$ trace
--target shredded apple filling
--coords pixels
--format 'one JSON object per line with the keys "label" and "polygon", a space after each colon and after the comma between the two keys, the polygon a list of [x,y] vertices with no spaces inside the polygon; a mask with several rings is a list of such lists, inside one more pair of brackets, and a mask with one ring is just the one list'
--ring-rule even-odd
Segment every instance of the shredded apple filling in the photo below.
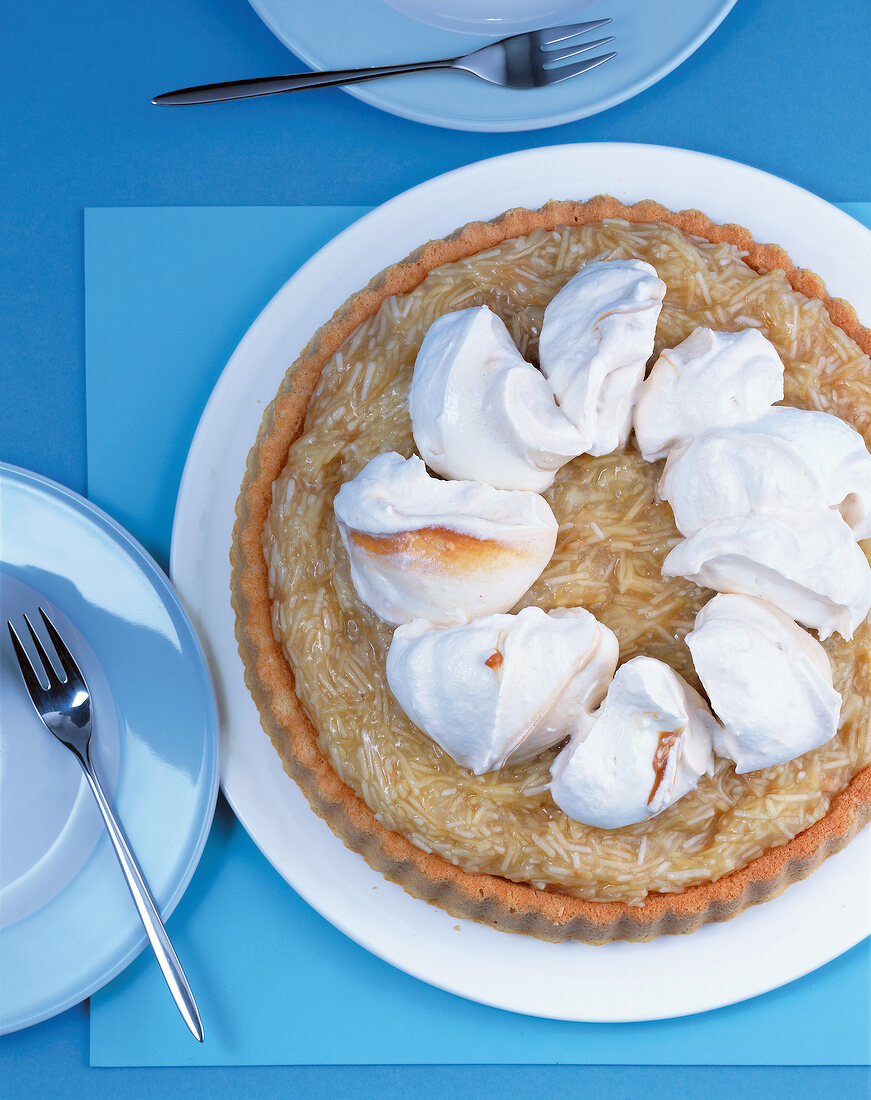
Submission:
{"label": "shredded apple filling", "polygon": [[[555,806],[546,789],[556,748],[527,763],[476,777],[459,765],[408,720],[388,689],[384,665],[393,630],[360,602],[354,590],[331,506],[337,490],[379,452],[414,453],[407,398],[415,356],[431,323],[445,313],[485,303],[504,320],[523,355],[534,364],[544,307],[581,265],[595,259],[641,258],[652,264],[668,287],[658,324],[654,354],[683,340],[699,325],[727,331],[755,326],[774,344],[785,365],[785,404],[835,413],[871,439],[871,364],[852,340],[833,324],[821,303],[793,291],[780,271],[759,275],[745,264],[734,246],[693,239],[670,226],[613,220],[553,231],[540,230],[433,271],[412,294],[387,299],[375,316],[360,325],[326,366],[282,476],[276,481],[265,536],[275,631],[295,671],[296,689],[336,774],[362,797],[386,827],[468,871],[485,872],[592,900],[617,900],[639,905],[649,891],[668,892],[721,877],[796,835],[825,814],[832,796],[871,760],[871,626],[863,623],[850,644],[835,636],[824,642],[843,701],[839,734],[824,746],[786,764],[737,776],[731,763],[718,757],[714,774],[652,821],[604,831],[572,821]],[[621,663],[642,654],[663,660],[700,690],[684,639],[710,593],[681,578],[661,577],[662,560],[679,539],[669,506],[654,497],[663,462],[646,463],[633,445],[603,457],[581,456],[562,468],[545,496],[560,524],[556,548],[547,569],[516,606],[584,606],[617,634]]]}

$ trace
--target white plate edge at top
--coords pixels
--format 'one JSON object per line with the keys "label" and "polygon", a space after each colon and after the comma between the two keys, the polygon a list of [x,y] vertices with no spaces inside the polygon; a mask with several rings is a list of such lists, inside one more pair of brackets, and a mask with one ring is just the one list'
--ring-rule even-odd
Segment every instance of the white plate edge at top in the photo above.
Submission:
{"label": "white plate edge at top", "polygon": [[[536,113],[530,99],[524,104],[531,114],[511,113],[519,107],[516,100],[507,101],[487,117],[461,118],[434,107],[435,97],[415,104],[394,93],[396,77],[341,86],[343,91],[375,108],[414,122],[464,131],[492,133],[525,132],[569,123],[598,114],[626,101],[654,86],[687,60],[710,38],[734,7],[736,0],[706,0],[710,10],[692,35],[645,74],[633,76],[623,86],[588,103],[569,106],[555,104]],[[512,32],[477,33],[474,42],[468,32],[440,30],[387,7],[368,12],[357,0],[346,0],[347,10],[342,13],[354,32],[359,30],[362,37],[374,33],[370,24],[356,26],[357,20],[378,19],[378,33],[401,49],[420,51],[415,56],[456,56]],[[248,0],[252,8],[267,27],[287,47],[315,71],[347,67],[324,57],[323,39],[328,42],[330,20],[320,19],[315,37],[300,32],[298,21],[286,19],[287,5],[278,0]],[[668,33],[668,20],[661,17],[644,27],[646,49],[650,52],[655,34]],[[532,90],[535,95],[562,93],[572,82]],[[625,65],[628,55],[618,39],[606,48],[618,51],[617,64]],[[582,19],[593,19],[600,15],[616,18],[613,7],[607,12],[584,12]],[[473,78],[469,77],[468,94],[476,100]],[[438,49],[430,42],[434,32],[440,34]],[[619,28],[617,23],[603,30],[607,34]],[[320,25],[329,29],[321,40]],[[529,96],[529,91],[508,93]]]}
{"label": "white plate edge at top", "polygon": [[[230,531],[239,482],[264,409],[273,396],[286,368],[319,325],[374,274],[427,239],[444,235],[467,221],[492,217],[514,205],[537,206],[553,197],[585,198],[606,191],[626,201],[652,197],[673,208],[700,207],[716,221],[744,223],[759,239],[782,243],[796,263],[812,268],[827,280],[831,292],[849,298],[865,320],[871,318],[871,288],[864,275],[871,233],[841,211],[792,184],[735,162],[678,149],[605,143],[537,149],[481,161],[427,181],[370,212],[328,243],[277,292],[238,346],[211,396],[191,447],[180,488],[173,530],[171,572],[212,659],[222,715],[223,787],[232,807],[269,861],[314,908],[357,942],[406,972],[462,996],[513,1011],[560,1019],[600,1021],[655,1019],[705,1011],[774,989],[829,961],[871,933],[871,829],[804,882],[791,886],[783,896],[721,925],[710,925],[688,937],[663,937],[646,945],[551,945],[460,921],[407,895],[352,854],[312,812],[262,732],[254,704],[244,686],[228,600]],[[512,965],[513,983],[503,981],[507,962]],[[360,903],[350,908],[349,893]]]}

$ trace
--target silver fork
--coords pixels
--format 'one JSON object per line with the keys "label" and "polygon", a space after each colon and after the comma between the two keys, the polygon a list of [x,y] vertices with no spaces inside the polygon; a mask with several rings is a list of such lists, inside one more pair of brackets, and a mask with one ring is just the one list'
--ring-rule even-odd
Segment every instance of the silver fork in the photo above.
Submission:
{"label": "silver fork", "polygon": [[[37,712],[50,732],[77,757],[99,807],[129,889],[169,989],[189,1029],[198,1041],[203,1042],[204,1034],[199,1013],[191,990],[159,915],[140,868],[105,795],[91,759],[90,746],[92,727],[90,694],[81,672],[58,632],[42,608],[37,608],[65,676],[60,678],[28,616],[23,617],[42,667],[39,671],[31,661],[11,621],[7,624],[24,683]],[[42,678],[49,686],[43,687]]]}
{"label": "silver fork", "polygon": [[384,76],[438,69],[455,69],[465,71],[493,84],[522,89],[547,86],[578,76],[612,59],[617,53],[611,52],[572,64],[564,64],[573,58],[614,40],[612,36],[553,49],[559,44],[586,34],[611,22],[609,18],[523,33],[490,44],[462,56],[430,61],[380,67],[297,74],[218,83],[168,92],[153,98],[153,104],[191,104],[231,100],[313,88],[355,83]]}

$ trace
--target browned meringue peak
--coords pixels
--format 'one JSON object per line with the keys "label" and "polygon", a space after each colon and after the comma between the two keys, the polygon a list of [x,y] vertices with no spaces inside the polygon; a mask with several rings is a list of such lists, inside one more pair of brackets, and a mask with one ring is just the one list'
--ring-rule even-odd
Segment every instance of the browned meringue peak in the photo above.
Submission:
{"label": "browned meringue peak", "polygon": [[440,625],[450,625],[510,609],[539,576],[553,554],[558,526],[548,503],[536,492],[499,490],[478,481],[441,481],[428,475],[422,459],[389,452],[374,457],[353,480],[343,485],[333,501],[342,540],[349,555],[352,581],[361,600],[388,622],[403,623],[420,617]]}

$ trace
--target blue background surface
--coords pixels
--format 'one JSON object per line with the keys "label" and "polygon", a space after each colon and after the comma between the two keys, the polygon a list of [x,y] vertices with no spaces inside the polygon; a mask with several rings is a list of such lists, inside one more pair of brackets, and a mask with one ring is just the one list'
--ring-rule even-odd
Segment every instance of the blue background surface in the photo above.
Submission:
{"label": "blue background surface", "polygon": [[[0,302],[1,458],[38,470],[82,492],[86,486],[84,344],[83,209],[103,205],[373,204],[444,170],[504,151],[569,141],[620,140],[679,145],[740,160],[799,183],[832,201],[871,200],[871,168],[867,140],[871,122],[871,55],[867,49],[871,18],[866,0],[741,0],[713,37],[673,74],[640,96],[599,116],[550,130],[514,135],[480,135],[433,129],[378,113],[337,90],[184,111],[161,111],[147,102],[155,92],[200,81],[285,71],[296,66],[243,0],[154,0],[148,5],[119,4],[117,0],[49,1],[35,5],[5,5],[2,31],[8,54],[0,71],[4,171],[0,176],[4,214],[0,256],[6,277]],[[521,1095],[551,1088],[624,1096],[718,1095],[752,1097],[864,1095],[871,1087],[868,1068],[817,1069],[478,1067],[171,1070],[90,1070],[86,1005],[26,1032],[0,1039],[4,1094],[15,1097],[191,1095],[272,1096],[279,1088],[300,1095]]]}

